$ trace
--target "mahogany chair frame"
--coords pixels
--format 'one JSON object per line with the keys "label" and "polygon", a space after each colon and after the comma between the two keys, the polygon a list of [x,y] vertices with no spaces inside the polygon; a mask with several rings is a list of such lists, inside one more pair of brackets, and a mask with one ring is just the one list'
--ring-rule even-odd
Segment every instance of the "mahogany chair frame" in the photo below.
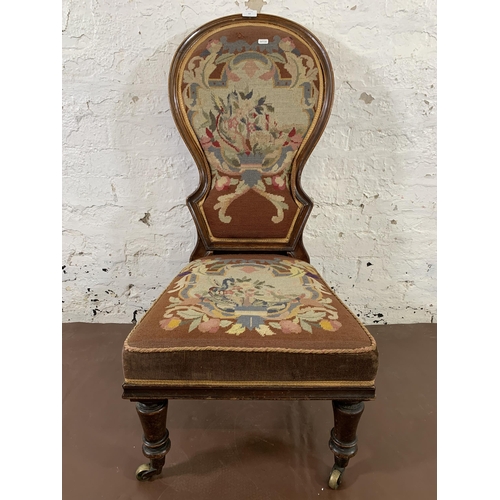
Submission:
{"label": "mahogany chair frame", "polygon": [[[259,14],[257,18],[250,19],[237,15],[227,16],[205,24],[191,34],[179,47],[173,58],[169,80],[169,88],[171,107],[176,125],[198,167],[200,174],[200,185],[187,201],[197,229],[198,239],[190,258],[191,261],[208,255],[220,253],[271,253],[291,256],[309,262],[309,257],[302,241],[304,227],[313,206],[312,201],[302,189],[300,179],[304,165],[319,139],[327,123],[334,97],[333,71],[328,54],[319,40],[308,30],[296,23],[286,19],[270,15]],[[316,126],[308,141],[296,156],[291,180],[293,194],[302,206],[290,236],[286,242],[267,242],[213,241],[200,215],[199,202],[206,196],[209,189],[210,170],[200,145],[181,116],[181,104],[177,90],[180,63],[197,40],[208,33],[229,24],[249,22],[276,25],[287,29],[313,44],[322,70],[330,82],[325,88]],[[340,485],[344,469],[357,451],[356,429],[364,407],[363,401],[373,400],[375,396],[375,386],[358,385],[354,382],[348,386],[318,385],[297,382],[290,386],[277,383],[249,383],[245,385],[219,382],[208,385],[180,381],[178,385],[163,386],[154,384],[146,385],[123,384],[123,398],[134,402],[143,428],[143,452],[150,462],[139,467],[136,473],[137,479],[144,480],[160,474],[170,447],[169,433],[166,427],[168,400],[173,399],[270,400],[331,400],[334,414],[334,426],[331,431],[329,446],[334,455],[334,463],[328,485],[335,490]]]}

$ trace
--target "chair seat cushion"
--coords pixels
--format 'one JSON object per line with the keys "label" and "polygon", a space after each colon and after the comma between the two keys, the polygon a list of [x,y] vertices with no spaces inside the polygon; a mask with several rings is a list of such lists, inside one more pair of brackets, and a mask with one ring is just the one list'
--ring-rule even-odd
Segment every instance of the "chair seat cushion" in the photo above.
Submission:
{"label": "chair seat cushion", "polygon": [[353,314],[328,287],[313,266],[301,260],[277,255],[262,254],[258,255],[217,255],[194,260],[181,271],[130,333],[124,344],[123,359],[125,382],[132,384],[169,384],[175,381],[196,382],[300,382],[373,384],[378,364],[378,355],[374,339]]}

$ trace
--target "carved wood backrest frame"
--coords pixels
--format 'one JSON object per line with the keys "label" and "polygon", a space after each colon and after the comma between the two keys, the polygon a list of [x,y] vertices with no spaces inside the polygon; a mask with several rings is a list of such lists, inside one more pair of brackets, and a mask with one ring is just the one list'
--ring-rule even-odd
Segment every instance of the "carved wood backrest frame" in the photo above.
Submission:
{"label": "carved wood backrest frame", "polygon": [[[300,182],[302,170],[307,160],[326,127],[334,97],[334,78],[332,66],[326,50],[321,43],[310,31],[296,23],[276,16],[260,14],[255,18],[245,18],[240,15],[226,16],[203,25],[186,38],[174,55],[171,66],[169,78],[169,93],[172,113],[177,127],[195,161],[200,174],[200,185],[188,198],[187,203],[197,227],[198,240],[190,260],[214,253],[253,252],[268,252],[285,254],[308,261],[309,257],[302,242],[303,229],[313,206],[312,201],[303,190]],[[204,151],[194,132],[185,112],[181,88],[185,64],[195,48],[215,36],[220,31],[243,26],[274,27],[284,30],[304,43],[313,54],[318,68],[318,77],[323,83],[313,121],[293,160],[290,177],[290,192],[298,208],[297,214],[285,238],[218,238],[213,236],[202,211],[203,203],[211,189],[212,177],[211,170]]]}

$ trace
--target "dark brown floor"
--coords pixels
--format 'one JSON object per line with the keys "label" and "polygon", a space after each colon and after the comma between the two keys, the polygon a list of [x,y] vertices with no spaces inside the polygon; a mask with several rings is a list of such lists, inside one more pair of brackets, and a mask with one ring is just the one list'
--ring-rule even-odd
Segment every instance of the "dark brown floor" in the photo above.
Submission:
{"label": "dark brown floor", "polygon": [[135,478],[135,467],[146,461],[141,452],[141,428],[132,402],[121,399],[121,346],[132,325],[73,324],[63,325],[63,500],[123,500],[238,499],[303,500],[320,498],[386,500],[424,500],[436,498],[436,325],[397,325],[368,327],[377,340],[380,353],[380,367],[377,379],[377,400],[367,403],[358,429],[359,451],[348,467],[340,490],[332,491],[326,485],[333,458],[328,446],[329,433],[333,423],[331,404],[327,401],[170,401],[167,423],[172,444],[162,476],[151,482],[139,483]]}

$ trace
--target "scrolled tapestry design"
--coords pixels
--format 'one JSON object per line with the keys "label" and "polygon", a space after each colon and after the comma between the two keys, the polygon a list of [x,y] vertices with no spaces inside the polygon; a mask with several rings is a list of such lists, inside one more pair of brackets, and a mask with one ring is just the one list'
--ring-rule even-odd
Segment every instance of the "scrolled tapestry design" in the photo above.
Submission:
{"label": "scrolled tapestry design", "polygon": [[160,326],[167,331],[182,327],[190,332],[196,329],[204,333],[215,333],[222,329],[229,334],[239,335],[246,331],[255,331],[262,336],[274,335],[278,333],[289,334],[312,334],[314,328],[333,333],[341,327],[336,309],[332,304],[328,288],[324,286],[313,267],[304,262],[275,259],[256,259],[245,262],[215,258],[211,259],[207,258],[190,264],[174,280],[175,286],[167,292],[171,295]]}
{"label": "scrolled tapestry design", "polygon": [[250,44],[245,41],[229,42],[226,37],[209,40],[204,51],[189,60],[184,71],[183,80],[184,84],[183,97],[189,119],[205,153],[212,172],[212,190],[218,192],[217,201],[212,208],[217,211],[219,220],[228,224],[232,219],[227,212],[232,203],[250,191],[255,192],[273,205],[276,213],[270,218],[274,224],[282,222],[286,211],[289,207],[280,191],[290,188],[290,172],[293,159],[312,122],[318,99],[317,77],[318,70],[312,57],[300,53],[291,38],[275,36],[268,44],[261,45],[256,41]]}

